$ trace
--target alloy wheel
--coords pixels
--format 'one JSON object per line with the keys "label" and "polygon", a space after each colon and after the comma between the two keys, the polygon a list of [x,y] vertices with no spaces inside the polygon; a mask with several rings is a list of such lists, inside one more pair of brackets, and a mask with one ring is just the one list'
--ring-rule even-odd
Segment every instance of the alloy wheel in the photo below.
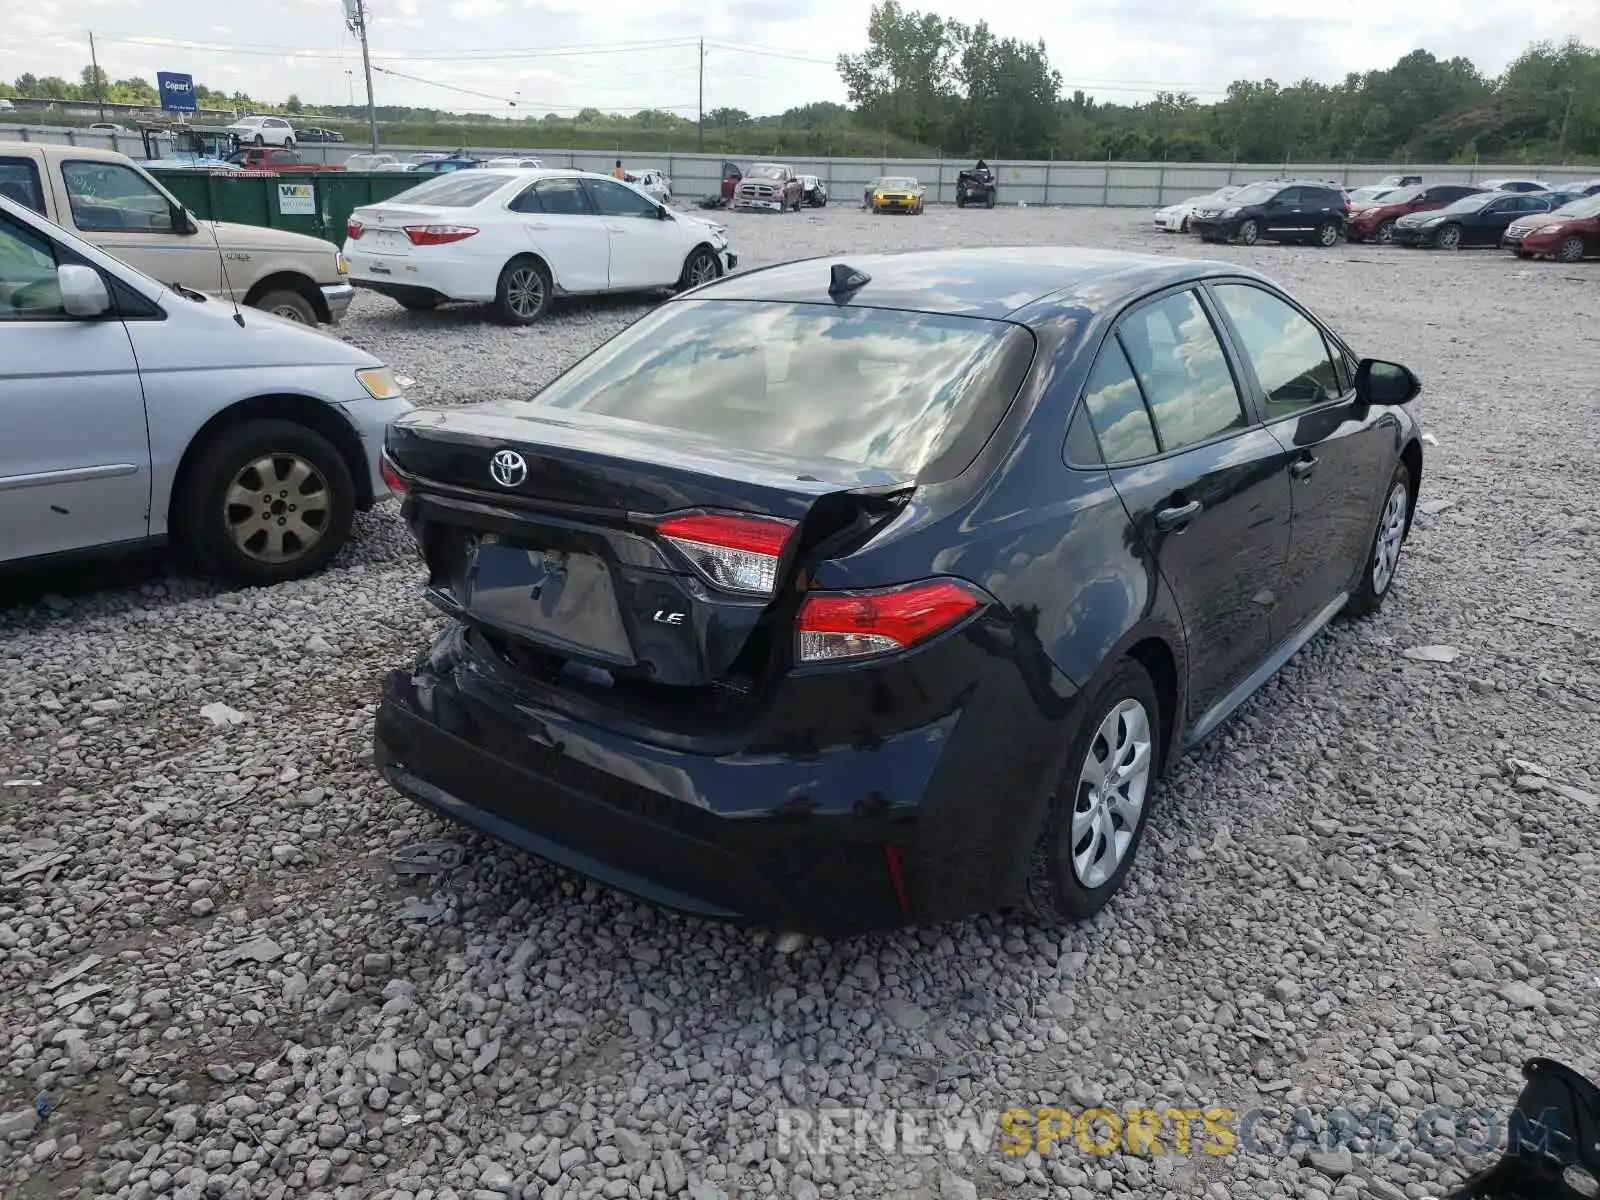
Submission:
{"label": "alloy wheel", "polygon": [[1375,240],[1381,245],[1391,245],[1394,240],[1394,220],[1386,220],[1380,225],[1375,234]]}
{"label": "alloy wheel", "polygon": [[224,496],[224,520],[229,536],[240,552],[262,563],[281,563],[302,557],[320,541],[332,516],[333,499],[326,481],[314,464],[292,453],[279,453],[260,457],[240,469]]}
{"label": "alloy wheel", "polygon": [[717,263],[708,253],[700,252],[690,266],[688,283],[692,287],[697,286],[713,281],[717,276]]}
{"label": "alloy wheel", "polygon": [[1573,236],[1565,239],[1558,248],[1558,260],[1564,263],[1573,263],[1581,261],[1584,256],[1584,243],[1582,237]]}
{"label": "alloy wheel", "polygon": [[1108,711],[1090,742],[1080,773],[1071,820],[1068,847],[1075,875],[1084,888],[1091,890],[1103,886],[1118,870],[1134,841],[1149,784],[1152,761],[1152,739],[1149,715],[1140,701],[1129,697]]}
{"label": "alloy wheel", "polygon": [[1461,240],[1461,231],[1458,226],[1448,225],[1439,231],[1436,240],[1437,244],[1442,248],[1450,250],[1456,249],[1459,245]]}
{"label": "alloy wheel", "polygon": [[300,309],[291,304],[281,304],[270,310],[272,314],[297,323],[304,323],[303,314]]}
{"label": "alloy wheel", "polygon": [[1239,239],[1245,246],[1253,246],[1259,239],[1259,225],[1253,220],[1248,220],[1241,225],[1239,232]]}
{"label": "alloy wheel", "polygon": [[1318,231],[1319,242],[1324,248],[1334,246],[1338,240],[1338,230],[1336,226],[1330,223],[1320,227]]}
{"label": "alloy wheel", "polygon": [[519,318],[530,319],[540,311],[544,296],[543,282],[536,270],[530,266],[517,268],[508,278],[506,288],[506,299],[509,307]]}
{"label": "alloy wheel", "polygon": [[1376,539],[1372,568],[1372,584],[1374,593],[1381,596],[1391,583],[1396,571],[1405,533],[1408,502],[1408,492],[1404,482],[1397,482],[1391,490],[1385,504]]}

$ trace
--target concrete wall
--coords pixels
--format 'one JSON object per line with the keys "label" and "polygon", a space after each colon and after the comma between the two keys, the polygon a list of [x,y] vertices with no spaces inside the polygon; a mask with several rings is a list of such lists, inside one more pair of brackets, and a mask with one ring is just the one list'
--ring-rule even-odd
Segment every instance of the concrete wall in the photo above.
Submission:
{"label": "concrete wall", "polygon": [[[1350,187],[1375,182],[1386,175],[1399,172],[1422,174],[1428,182],[1476,182],[1493,177],[1533,177],[1553,184],[1600,178],[1600,166],[1544,166],[1425,164],[1255,164],[1091,162],[1029,162],[994,160],[1001,204],[1110,206],[1152,208],[1186,199],[1226,184],[1281,177],[1327,180]],[[880,174],[914,175],[928,187],[930,201],[953,204],[957,171],[974,164],[966,161],[788,157],[782,160],[802,174],[815,174],[826,183],[832,201],[859,204],[864,186]],[[719,192],[723,156],[623,154],[624,166],[631,171],[662,170],[672,179],[675,196],[684,201]],[[91,134],[81,130],[0,125],[0,143],[9,138],[113,148],[140,159],[144,152],[139,136]],[[477,157],[507,154],[539,156],[547,165],[609,173],[618,156],[616,152],[472,147]],[[366,149],[362,144],[302,145],[298,147],[305,160],[338,163]],[[452,147],[384,146],[397,155]],[[749,167],[750,158],[734,157],[741,167]]]}

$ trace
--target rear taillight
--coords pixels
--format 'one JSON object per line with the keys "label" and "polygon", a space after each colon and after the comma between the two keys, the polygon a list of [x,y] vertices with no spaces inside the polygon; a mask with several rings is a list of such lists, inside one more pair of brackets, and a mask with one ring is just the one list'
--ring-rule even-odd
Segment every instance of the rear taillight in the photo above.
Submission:
{"label": "rear taillight", "polygon": [[404,226],[404,231],[413,245],[422,246],[446,244],[457,242],[469,238],[479,232],[477,228],[453,225]]}
{"label": "rear taillight", "polygon": [[380,454],[380,476],[390,492],[398,496],[404,496],[409,490],[409,485],[385,451]]}
{"label": "rear taillight", "polygon": [[347,238],[354,240],[359,239],[363,231],[363,225],[358,221],[352,218],[347,221]]}
{"label": "rear taillight", "polygon": [[697,571],[710,582],[728,591],[769,596],[774,593],[782,554],[796,528],[792,522],[772,518],[725,514],[703,513],[671,517],[656,523],[656,532],[687,556]]}
{"label": "rear taillight", "polygon": [[986,601],[976,589],[958,580],[938,579],[878,590],[833,593],[813,592],[805,598],[798,613],[796,655],[800,664],[859,659],[900,651],[949,629],[980,608]]}

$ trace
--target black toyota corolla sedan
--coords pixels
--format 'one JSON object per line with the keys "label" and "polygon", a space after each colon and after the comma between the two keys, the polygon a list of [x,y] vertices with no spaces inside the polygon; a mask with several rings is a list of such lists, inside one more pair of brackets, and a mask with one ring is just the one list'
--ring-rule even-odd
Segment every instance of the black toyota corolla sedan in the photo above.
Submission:
{"label": "black toyota corolla sedan", "polygon": [[454,620],[411,666],[388,675],[376,724],[376,763],[398,791],[438,812],[637,895],[701,914],[833,934],[1016,907],[1045,919],[1089,916],[1107,902],[1129,870],[1164,766],[1213,731],[1336,614],[1372,612],[1391,588],[1422,474],[1420,427],[1406,406],[1420,386],[1403,366],[1363,358],[1266,278],[1234,265],[1028,246],[803,261],[727,277],[664,303],[528,400],[411,413],[390,428],[383,467],[427,562],[430,599]]}

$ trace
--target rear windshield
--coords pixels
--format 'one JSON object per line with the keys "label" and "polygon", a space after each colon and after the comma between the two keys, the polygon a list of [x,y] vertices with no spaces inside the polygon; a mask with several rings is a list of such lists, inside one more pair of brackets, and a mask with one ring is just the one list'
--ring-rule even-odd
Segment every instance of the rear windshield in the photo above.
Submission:
{"label": "rear windshield", "polygon": [[997,426],[1031,364],[1034,342],[1029,330],[1004,322],[947,315],[826,305],[704,300],[670,303],[633,325],[550,385],[528,403],[591,412],[708,436],[738,450],[833,459],[925,480],[952,478],[967,467]]}
{"label": "rear windshield", "polygon": [[1280,183],[1262,182],[1248,185],[1237,192],[1230,198],[1231,202],[1241,206],[1262,203],[1276,196],[1285,186]]}
{"label": "rear windshield", "polygon": [[387,203],[411,205],[422,204],[432,207],[465,208],[480,202],[515,177],[478,170],[442,175],[392,197]]}

